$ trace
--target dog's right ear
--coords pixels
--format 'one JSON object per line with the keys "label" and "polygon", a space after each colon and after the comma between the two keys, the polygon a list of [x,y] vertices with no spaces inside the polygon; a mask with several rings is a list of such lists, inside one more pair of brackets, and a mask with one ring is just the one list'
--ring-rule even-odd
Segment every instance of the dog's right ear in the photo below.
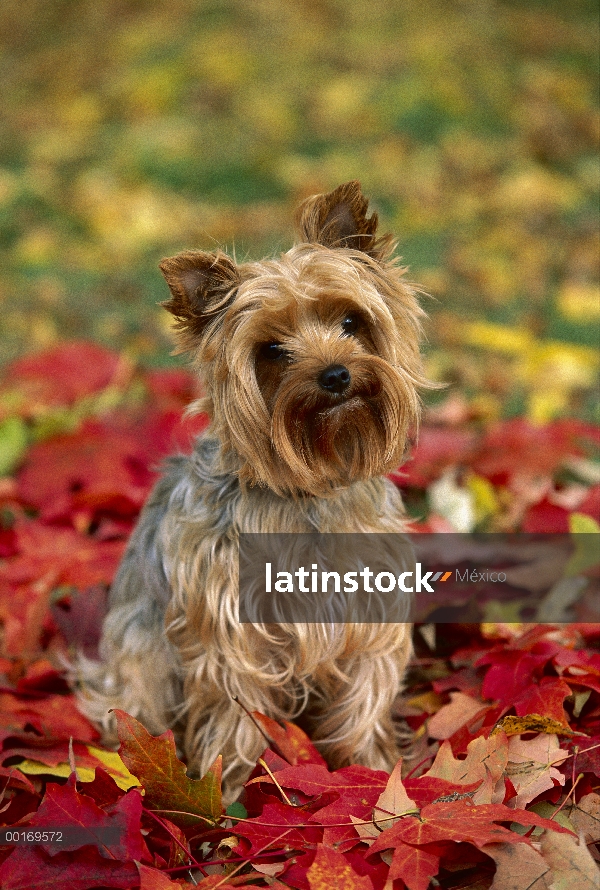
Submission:
{"label": "dog's right ear", "polygon": [[384,260],[388,258],[395,245],[393,237],[389,234],[377,236],[378,217],[376,212],[368,216],[368,199],[362,195],[360,183],[355,180],[343,184],[327,194],[318,194],[306,199],[296,213],[296,225],[303,241],[322,245],[333,249],[344,248],[362,252],[377,260]]}
{"label": "dog's right ear", "polygon": [[235,289],[240,281],[238,269],[232,260],[223,252],[209,253],[198,251],[187,251],[176,256],[162,261],[159,266],[171,292],[171,299],[161,304],[175,317],[177,330],[183,351],[196,348],[208,323],[224,310],[232,301]]}

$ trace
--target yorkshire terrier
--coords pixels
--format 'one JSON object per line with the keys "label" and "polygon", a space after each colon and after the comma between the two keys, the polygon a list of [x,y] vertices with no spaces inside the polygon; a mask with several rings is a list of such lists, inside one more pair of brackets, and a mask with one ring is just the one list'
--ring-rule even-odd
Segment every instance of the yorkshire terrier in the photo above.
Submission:
{"label": "yorkshire terrier", "polygon": [[156,734],[171,726],[192,772],[203,775],[220,753],[224,758],[224,799],[233,800],[265,743],[236,700],[277,720],[301,718],[332,769],[357,762],[375,769],[392,769],[398,756],[391,710],[412,651],[409,623],[283,624],[278,626],[242,623],[238,620],[238,542],[240,533],[399,533],[408,525],[398,489],[384,476],[401,464],[409,429],[418,426],[420,387],[426,386],[419,349],[423,312],[397,261],[391,258],[396,243],[390,234],[377,237],[377,214],[367,215],[368,203],[357,182],[349,182],[328,193],[309,197],[298,210],[299,242],[279,258],[239,264],[222,252],[185,251],[159,265],[172,294],[164,307],[174,315],[180,351],[189,351],[206,393],[193,409],[208,412],[212,422],[189,456],[172,457],[142,513],[113,585],[100,647],[101,662],[79,659],[80,707],[111,736],[110,708],[123,708]]}

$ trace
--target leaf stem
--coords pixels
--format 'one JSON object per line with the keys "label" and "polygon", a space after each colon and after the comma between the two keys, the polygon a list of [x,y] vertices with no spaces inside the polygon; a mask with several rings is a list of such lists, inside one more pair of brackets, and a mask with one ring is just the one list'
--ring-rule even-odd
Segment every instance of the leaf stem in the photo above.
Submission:
{"label": "leaf stem", "polygon": [[263,758],[259,758],[258,762],[266,771],[280,792],[282,796],[285,801],[289,806],[293,806],[291,801],[275,777],[275,776],[264,760]]}

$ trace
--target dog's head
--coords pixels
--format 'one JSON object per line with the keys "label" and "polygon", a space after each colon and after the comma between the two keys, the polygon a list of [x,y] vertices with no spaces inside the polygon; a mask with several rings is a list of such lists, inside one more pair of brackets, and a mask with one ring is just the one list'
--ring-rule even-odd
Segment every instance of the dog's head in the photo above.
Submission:
{"label": "dog's head", "polygon": [[279,258],[237,265],[224,253],[185,252],[160,264],[172,294],[165,306],[176,318],[181,350],[191,350],[207,391],[201,407],[212,416],[214,431],[227,451],[238,456],[240,480],[268,486],[278,493],[304,493],[326,497],[340,487],[395,469],[403,455],[408,428],[419,420],[418,387],[425,385],[419,351],[421,311],[414,290],[403,280],[403,270],[389,258],[395,244],[390,235],[376,238],[377,215],[367,216],[367,203],[357,182],[350,182],[328,194],[309,197],[297,213],[301,242]]}

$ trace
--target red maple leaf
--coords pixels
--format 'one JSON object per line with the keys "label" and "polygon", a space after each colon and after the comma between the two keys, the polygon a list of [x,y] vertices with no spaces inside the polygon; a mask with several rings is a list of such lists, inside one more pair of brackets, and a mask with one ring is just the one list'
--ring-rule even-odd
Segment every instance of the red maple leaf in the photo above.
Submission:
{"label": "red maple leaf", "polygon": [[398,841],[394,851],[389,873],[388,880],[392,881],[399,878],[404,882],[409,890],[426,890],[430,885],[431,878],[438,874],[441,851],[438,845],[428,845],[421,847],[415,847]]}
{"label": "red maple leaf", "polygon": [[558,421],[543,426],[534,425],[524,418],[516,418],[495,425],[486,433],[472,465],[475,472],[488,478],[497,485],[504,485],[516,474],[534,477],[543,476],[551,476],[560,466],[566,457],[583,454],[582,439],[589,438],[592,428],[573,420]]}
{"label": "red maple leaf", "polygon": [[514,706],[517,716],[524,716],[528,714],[536,714],[553,719],[568,726],[567,718],[563,706],[564,700],[571,694],[571,690],[567,683],[559,677],[542,677],[538,685],[532,677],[530,682],[515,699]]}
{"label": "red maple leaf", "polygon": [[400,487],[408,487],[427,488],[429,484],[440,476],[447,467],[470,463],[470,457],[477,437],[472,433],[453,429],[433,427],[423,427],[420,432],[418,443],[410,454],[409,460],[389,477]]}
{"label": "red maple leaf", "polygon": [[[183,880],[173,880],[164,872],[154,868],[151,868],[138,862],[136,863],[138,870],[140,879],[139,890],[173,890],[173,888],[190,887],[190,883]],[[228,885],[222,883],[220,890],[224,890]],[[220,875],[218,879],[222,879]]]}
{"label": "red maple leaf", "polygon": [[299,761],[318,764],[326,766],[325,760],[311,742],[308,736],[295,724],[285,721],[281,724],[255,710],[252,715],[260,725],[271,742],[275,752],[280,754],[289,764],[295,766]]}
{"label": "red maple leaf", "polygon": [[72,529],[51,527],[36,521],[19,520],[15,525],[19,554],[7,562],[3,569],[5,578],[13,584],[21,584],[38,580],[48,576],[52,578],[52,586],[67,585],[83,589],[102,582],[111,583],[125,547],[125,541],[97,541]]}
{"label": "red maple leaf", "polygon": [[48,783],[45,795],[37,812],[30,823],[31,829],[52,830],[58,827],[65,830],[62,842],[43,845],[50,852],[68,852],[90,844],[96,844],[103,857],[120,861],[149,860],[149,853],[141,832],[142,798],[138,789],[131,789],[113,804],[104,809],[100,808],[90,796],[77,791],[73,774],[66,785]]}
{"label": "red maple leaf", "polygon": [[423,807],[443,797],[448,797],[454,794],[464,795],[476,790],[480,786],[481,781],[468,784],[460,784],[434,776],[423,775],[416,778],[409,778],[404,780],[404,785],[407,792],[419,807]]}
{"label": "red maple leaf", "polygon": [[51,521],[69,519],[72,513],[86,509],[92,511],[101,510],[127,516],[137,515],[145,500],[155,477],[146,467],[144,453],[135,433],[89,420],[77,433],[57,436],[33,446],[18,477],[18,493],[23,502],[38,509],[42,519]]}
{"label": "red maple leaf", "polygon": [[53,856],[37,846],[18,846],[0,867],[0,885],[3,890],[56,890],[61,887],[70,890],[91,890],[99,887],[126,890],[139,887],[139,874],[133,862],[121,862],[103,857],[95,847],[89,847],[72,852],[60,853]]}
{"label": "red maple leaf", "polygon": [[[318,826],[306,827],[308,816],[304,810],[285,805],[276,800],[265,805],[260,816],[237,824],[235,828],[235,834],[249,842],[249,848],[245,845],[246,850],[245,855],[250,857],[261,851],[267,850],[275,852],[297,850],[302,851],[306,849],[307,844],[316,844],[321,840],[322,830]],[[296,826],[304,826],[301,831]]]}
{"label": "red maple leaf", "polygon": [[[385,787],[389,778],[388,774],[382,771],[376,771],[360,765],[347,766],[333,772],[320,765],[311,763],[294,767],[288,767],[278,770],[276,774],[277,781],[283,788],[298,790],[311,797],[319,797],[334,792],[346,798],[376,800]],[[250,784],[264,782],[274,784],[270,776],[261,776],[250,780]]]}
{"label": "red maple leaf", "polygon": [[[11,692],[1,692],[0,697],[0,738],[5,739],[12,736],[24,738],[28,741],[32,738],[44,738],[52,741],[71,738],[83,742],[93,742],[99,738],[99,733],[89,721],[80,712],[76,706],[74,696],[52,695],[43,698],[23,699]],[[27,725],[31,727],[35,735],[26,730]]]}
{"label": "red maple leaf", "polygon": [[422,809],[418,818],[407,815],[381,834],[370,849],[371,853],[394,848],[398,842],[415,846],[446,841],[469,842],[480,848],[488,843],[517,842],[526,840],[521,836],[495,822],[512,822],[528,826],[537,826],[565,833],[571,833],[553,821],[521,809],[512,809],[502,804],[485,804],[475,805],[465,799],[460,799],[455,801],[432,803]]}
{"label": "red maple leaf", "polygon": [[548,641],[543,641],[534,645],[530,651],[524,648],[496,647],[476,662],[477,666],[490,664],[482,686],[482,693],[485,698],[496,700],[507,706],[511,706],[531,682],[531,677],[538,675],[543,668],[552,658],[561,647]]}
{"label": "red maple leaf", "polygon": [[335,849],[319,844],[314,861],[306,873],[310,890],[349,890],[373,890],[373,883],[368,875],[360,876],[352,867],[346,858]]}
{"label": "red maple leaf", "polygon": [[26,416],[35,416],[40,410],[71,405],[81,398],[103,390],[110,384],[126,379],[128,362],[120,355],[93,343],[81,341],[59,344],[47,350],[20,358],[8,365],[4,372],[4,381],[0,389],[5,401],[10,394],[10,413],[18,412]]}

